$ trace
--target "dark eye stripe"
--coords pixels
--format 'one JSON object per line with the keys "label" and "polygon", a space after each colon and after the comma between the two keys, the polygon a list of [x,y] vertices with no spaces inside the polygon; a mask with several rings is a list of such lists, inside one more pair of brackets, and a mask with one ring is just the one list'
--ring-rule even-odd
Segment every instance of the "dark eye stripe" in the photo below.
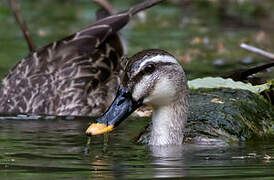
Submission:
{"label": "dark eye stripe", "polygon": [[[143,67],[144,67],[144,68],[138,72],[135,76],[131,77],[130,76],[130,80],[128,80],[136,84],[137,83],[141,80],[144,75],[145,75],[143,71],[147,65],[151,64],[151,62],[146,63]],[[173,65],[176,63],[168,62],[158,62],[154,64],[155,68],[155,69],[154,71],[161,66]]]}
{"label": "dark eye stripe", "polygon": [[139,71],[138,74],[142,71],[146,71],[146,68],[151,65],[153,65],[155,69],[156,69],[162,66],[174,65],[176,63],[168,62],[158,62],[156,63],[148,62],[144,65],[143,66]]}
{"label": "dark eye stripe", "polygon": [[145,74],[149,74],[154,72],[155,70],[155,64],[150,63],[148,64],[143,68],[142,72]]}

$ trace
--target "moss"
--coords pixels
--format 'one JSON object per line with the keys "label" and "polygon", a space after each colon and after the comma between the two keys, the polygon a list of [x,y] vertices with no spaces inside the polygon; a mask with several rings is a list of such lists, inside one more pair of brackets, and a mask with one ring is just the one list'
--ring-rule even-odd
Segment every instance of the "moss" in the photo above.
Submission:
{"label": "moss", "polygon": [[274,135],[273,131],[274,121],[273,122],[274,115],[273,106],[269,103],[261,96],[245,90],[230,89],[226,88],[214,89],[202,89],[192,90],[191,93],[190,111],[185,135],[185,139],[191,141],[198,136],[207,136],[227,142],[236,141],[242,141],[260,138],[266,138]]}
{"label": "moss", "polygon": [[[184,143],[222,143],[229,144],[233,142],[237,142],[250,141],[272,137],[274,136],[274,107],[261,96],[245,90],[224,88],[212,89],[207,89],[199,88],[201,89],[191,90],[190,101],[190,109],[187,123],[185,131]],[[140,137],[139,142],[148,143],[150,127],[147,127]]]}

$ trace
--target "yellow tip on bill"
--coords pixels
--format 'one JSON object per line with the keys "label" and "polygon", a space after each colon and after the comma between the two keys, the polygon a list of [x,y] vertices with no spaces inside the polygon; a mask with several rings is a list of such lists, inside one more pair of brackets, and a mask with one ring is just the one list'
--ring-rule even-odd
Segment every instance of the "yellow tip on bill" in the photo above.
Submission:
{"label": "yellow tip on bill", "polygon": [[93,135],[97,135],[106,133],[111,131],[115,128],[114,127],[113,125],[106,126],[105,124],[94,123],[90,125],[86,131],[86,134]]}

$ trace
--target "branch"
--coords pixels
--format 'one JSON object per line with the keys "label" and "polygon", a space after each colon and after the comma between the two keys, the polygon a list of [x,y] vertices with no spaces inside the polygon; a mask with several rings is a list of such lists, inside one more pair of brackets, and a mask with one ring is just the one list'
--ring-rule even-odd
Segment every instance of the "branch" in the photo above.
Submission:
{"label": "branch", "polygon": [[31,52],[35,50],[35,47],[34,42],[33,42],[28,29],[21,15],[20,14],[20,9],[19,4],[18,4],[12,0],[8,0],[8,2],[10,6],[12,12],[23,34],[25,39],[27,42],[30,53]]}
{"label": "branch", "polygon": [[268,58],[272,60],[274,60],[274,54],[272,53],[270,53],[260,49],[253,46],[248,45],[244,43],[243,43],[239,46],[242,48],[246,50],[260,55]]}

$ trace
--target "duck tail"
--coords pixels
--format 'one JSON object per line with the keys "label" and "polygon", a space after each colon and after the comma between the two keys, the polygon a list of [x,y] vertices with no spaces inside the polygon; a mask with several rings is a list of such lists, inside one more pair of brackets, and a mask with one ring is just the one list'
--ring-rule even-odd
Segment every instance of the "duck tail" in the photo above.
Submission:
{"label": "duck tail", "polygon": [[269,63],[257,66],[253,68],[248,69],[243,72],[242,73],[242,77],[246,79],[247,77],[253,75],[257,73],[265,70],[274,66],[274,63],[272,62],[273,63]]}
{"label": "duck tail", "polygon": [[132,16],[141,11],[151,7],[164,1],[166,0],[148,0],[135,6],[130,9],[129,10],[129,14]]}
{"label": "duck tail", "polygon": [[[91,27],[97,26],[100,25],[108,25],[112,30],[112,34],[114,31],[114,33],[116,32],[126,25],[132,16],[141,11],[151,7],[164,1],[166,0],[148,0],[144,2],[137,5],[136,5],[128,10],[124,11],[121,12],[105,18],[101,19],[94,23]],[[84,31],[87,32],[87,30]]]}

